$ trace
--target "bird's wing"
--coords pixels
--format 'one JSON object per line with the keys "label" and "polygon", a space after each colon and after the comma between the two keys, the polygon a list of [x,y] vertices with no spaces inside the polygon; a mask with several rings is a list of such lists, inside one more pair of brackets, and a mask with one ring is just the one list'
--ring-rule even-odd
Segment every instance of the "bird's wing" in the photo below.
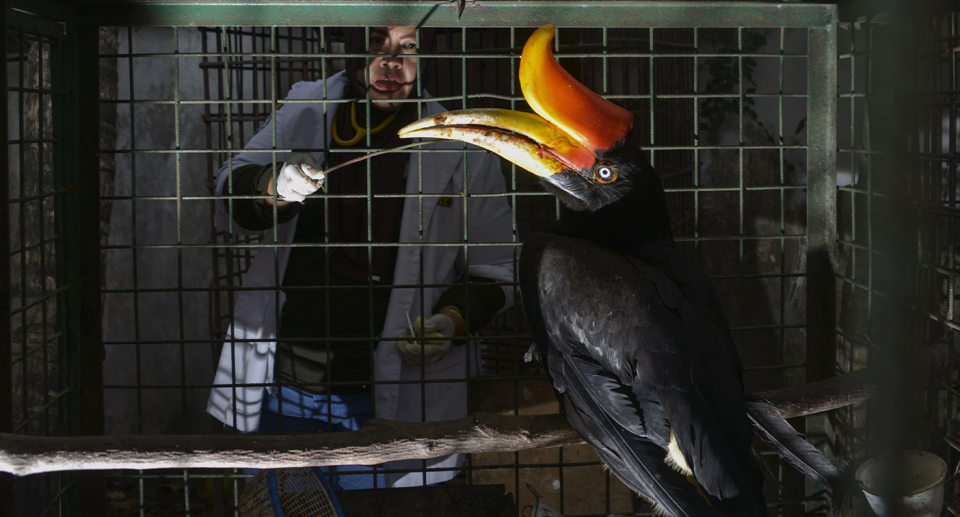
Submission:
{"label": "bird's wing", "polygon": [[624,427],[620,422],[624,420],[638,422],[639,416],[629,419],[623,418],[636,405],[628,402],[629,397],[608,397],[601,393],[612,386],[597,372],[601,369],[598,363],[587,357],[575,353],[565,356],[565,370],[561,375],[567,376],[567,390],[565,394],[581,422],[576,423],[571,419],[571,424],[579,431],[585,428],[602,447],[595,448],[608,465],[625,483],[663,507],[667,512],[675,517],[720,517],[720,513],[709,504],[684,477],[665,462],[666,451],[663,444],[635,432],[639,426]]}
{"label": "bird's wing", "polygon": [[[525,310],[541,355],[558,391],[567,392],[584,422],[592,419],[600,430],[593,433],[633,471],[633,464],[614,443],[637,448],[636,439],[643,437],[643,443],[665,447],[664,428],[669,425],[699,483],[725,514],[758,515],[765,511],[760,490],[762,478],[750,453],[752,432],[746,415],[741,383],[741,368],[718,303],[702,303],[716,298],[708,279],[700,286],[701,270],[677,257],[654,256],[649,262],[637,260],[579,240],[543,234],[526,240],[521,257],[521,289]],[[649,463],[650,457],[637,459]]]}

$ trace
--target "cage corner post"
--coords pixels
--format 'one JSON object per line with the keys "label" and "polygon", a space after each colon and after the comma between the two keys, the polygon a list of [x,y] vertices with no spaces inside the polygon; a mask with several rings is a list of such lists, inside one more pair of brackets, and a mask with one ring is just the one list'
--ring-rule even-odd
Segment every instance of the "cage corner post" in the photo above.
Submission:
{"label": "cage corner post", "polygon": [[[65,402],[66,434],[77,436],[104,435],[103,370],[104,347],[102,338],[100,269],[99,198],[100,187],[99,170],[99,26],[90,16],[82,16],[69,42],[71,47],[65,54],[66,70],[74,79],[69,88],[75,95],[75,110],[65,110],[64,133],[77,135],[76,148],[65,151],[63,174],[65,183],[71,194],[64,198],[64,255],[72,258],[64,263],[65,281],[72,287],[67,298],[67,341],[64,376],[73,389]],[[66,515],[105,515],[105,475],[96,471],[82,471],[69,474],[75,489],[69,492]]]}
{"label": "cage corner post", "polygon": [[[837,259],[836,117],[837,91],[837,22],[836,6],[832,6],[832,19],[827,25],[810,29],[808,36],[809,65],[807,94],[808,140],[807,167],[808,171],[807,214],[807,290],[806,383],[822,380],[835,375],[837,311],[836,277]],[[806,433],[810,440],[830,457],[829,424],[826,413],[806,417]],[[808,483],[808,496],[817,490]]]}
{"label": "cage corner post", "polygon": [[[10,289],[10,232],[9,209],[0,210],[0,265],[0,271],[4,276],[0,284],[0,325],[0,432],[9,433],[13,431],[12,344]],[[4,164],[3,172],[0,176],[0,206],[8,208],[9,204],[8,142],[7,123],[0,126],[0,140],[5,143],[0,147],[0,163]],[[13,475],[0,472],[0,508],[14,508],[13,483]],[[0,79],[6,92],[8,83],[6,66],[0,68]],[[0,12],[0,27],[7,27],[6,5]],[[7,121],[7,102],[0,103],[0,116]]]}

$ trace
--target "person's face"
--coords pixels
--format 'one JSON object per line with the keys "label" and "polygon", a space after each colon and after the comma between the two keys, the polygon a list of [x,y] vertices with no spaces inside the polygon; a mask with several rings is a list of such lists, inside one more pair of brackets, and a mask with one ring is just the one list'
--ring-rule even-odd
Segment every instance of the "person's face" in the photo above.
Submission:
{"label": "person's face", "polygon": [[[369,72],[370,82],[369,93],[376,108],[392,111],[400,108],[403,104],[389,101],[391,99],[407,99],[416,84],[417,59],[392,56],[371,58]],[[369,49],[371,54],[416,54],[416,29],[412,27],[377,27],[370,29]],[[366,78],[360,78],[364,83]]]}

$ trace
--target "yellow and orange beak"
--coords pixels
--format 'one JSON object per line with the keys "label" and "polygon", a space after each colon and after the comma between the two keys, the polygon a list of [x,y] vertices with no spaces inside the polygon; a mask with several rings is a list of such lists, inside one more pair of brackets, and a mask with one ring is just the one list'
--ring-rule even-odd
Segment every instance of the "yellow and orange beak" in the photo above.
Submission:
{"label": "yellow and orange beak", "polygon": [[497,109],[478,109],[454,111],[422,119],[401,129],[398,135],[404,138],[438,138],[468,142],[493,152],[541,177],[549,177],[564,170],[582,171],[594,167],[597,152],[608,150],[631,133],[633,114],[599,96],[578,82],[557,63],[550,47],[555,31],[554,25],[547,25],[538,29],[526,42],[521,59],[519,75],[523,95],[536,114]]}

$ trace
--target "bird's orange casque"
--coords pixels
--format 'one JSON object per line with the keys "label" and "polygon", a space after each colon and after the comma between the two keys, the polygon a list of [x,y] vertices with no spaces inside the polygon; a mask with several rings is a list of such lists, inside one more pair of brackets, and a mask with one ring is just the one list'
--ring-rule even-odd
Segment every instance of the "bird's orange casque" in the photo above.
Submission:
{"label": "bird's orange casque", "polygon": [[422,119],[401,129],[399,135],[404,138],[429,137],[470,142],[493,152],[540,176],[547,177],[566,169],[577,171],[592,168],[596,161],[596,152],[608,150],[631,133],[634,118],[633,114],[598,95],[581,84],[562,68],[555,58],[550,46],[556,30],[552,24],[541,27],[527,40],[522,53],[519,74],[522,93],[535,114],[497,109],[477,109],[454,111]]}
{"label": "bird's orange casque", "polygon": [[537,30],[526,42],[521,58],[519,73],[521,89],[527,102],[536,113],[561,128],[588,150],[608,150],[630,133],[634,120],[633,114],[598,95],[574,79],[555,59],[551,46],[555,31],[554,25],[545,25]]}

